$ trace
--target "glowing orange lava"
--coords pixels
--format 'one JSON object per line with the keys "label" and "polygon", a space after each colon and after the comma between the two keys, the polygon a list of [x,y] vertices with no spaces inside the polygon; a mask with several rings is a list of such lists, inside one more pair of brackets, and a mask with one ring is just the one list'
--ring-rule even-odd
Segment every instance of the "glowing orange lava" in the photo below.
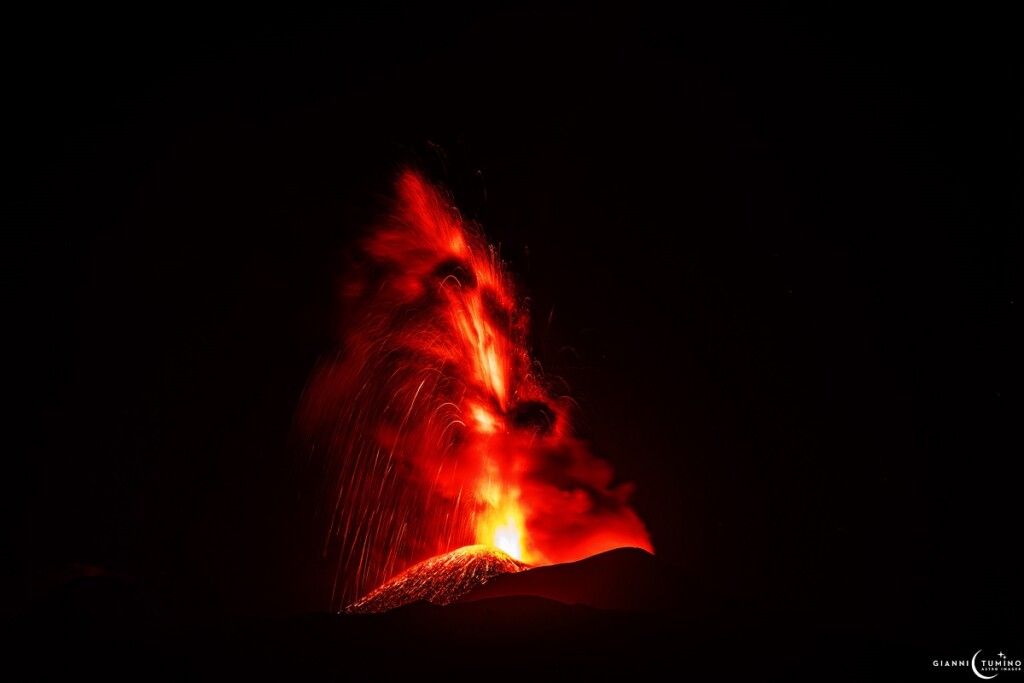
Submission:
{"label": "glowing orange lava", "polygon": [[519,504],[519,491],[515,488],[507,488],[499,484],[489,482],[478,490],[478,496],[485,505],[484,511],[480,513],[476,528],[476,539],[478,544],[493,545],[518,560],[531,562],[531,558],[524,552],[524,539],[525,533],[524,516]]}
{"label": "glowing orange lava", "polygon": [[526,349],[528,316],[502,263],[474,224],[464,221],[445,194],[409,170],[398,178],[395,202],[389,215],[369,233],[344,281],[341,349],[321,364],[306,391],[300,416],[313,452],[323,454],[333,506],[325,553],[338,553],[338,596],[344,604],[423,559],[474,543],[496,546],[514,558],[534,565],[575,560],[623,545],[653,549],[643,524],[628,504],[630,485],[615,485],[611,467],[571,433],[571,402],[552,393]]}

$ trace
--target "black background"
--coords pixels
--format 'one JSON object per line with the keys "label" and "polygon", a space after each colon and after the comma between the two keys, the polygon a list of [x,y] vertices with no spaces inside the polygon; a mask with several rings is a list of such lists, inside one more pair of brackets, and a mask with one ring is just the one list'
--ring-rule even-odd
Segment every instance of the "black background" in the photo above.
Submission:
{"label": "black background", "polygon": [[1020,610],[1019,417],[1013,368],[1021,345],[1010,333],[1019,305],[1019,66],[1001,18],[782,8],[673,16],[581,3],[559,9],[406,10],[393,6],[320,15],[89,12],[11,17],[4,46],[5,140],[4,256],[9,377],[3,501],[11,528],[4,594],[11,609],[24,611],[80,574],[109,573],[157,587],[167,611],[273,616],[327,608],[331,583],[307,502],[312,479],[289,437],[294,408],[318,356],[333,347],[342,251],[381,210],[399,164],[418,163],[449,187],[466,215],[480,221],[530,298],[536,354],[550,374],[564,377],[581,407],[581,431],[628,482],[661,558],[732,605],[766,606],[832,630],[855,624],[889,641],[1003,647]]}

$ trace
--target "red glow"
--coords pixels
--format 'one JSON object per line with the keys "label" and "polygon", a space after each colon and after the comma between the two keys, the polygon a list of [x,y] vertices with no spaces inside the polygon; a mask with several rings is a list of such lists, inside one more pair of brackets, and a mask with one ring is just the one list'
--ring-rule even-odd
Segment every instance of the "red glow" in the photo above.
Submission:
{"label": "red glow", "polygon": [[645,527],[628,504],[629,486],[614,486],[611,467],[571,434],[568,402],[549,393],[525,346],[528,319],[506,271],[475,225],[464,221],[445,195],[411,171],[399,176],[392,213],[363,241],[361,258],[345,282],[342,348],[319,368],[307,390],[300,416],[315,449],[325,453],[333,509],[326,552],[334,548],[340,556],[338,597],[344,604],[419,561],[473,543],[497,546],[516,559],[532,564],[572,561],[622,545],[652,549]]}

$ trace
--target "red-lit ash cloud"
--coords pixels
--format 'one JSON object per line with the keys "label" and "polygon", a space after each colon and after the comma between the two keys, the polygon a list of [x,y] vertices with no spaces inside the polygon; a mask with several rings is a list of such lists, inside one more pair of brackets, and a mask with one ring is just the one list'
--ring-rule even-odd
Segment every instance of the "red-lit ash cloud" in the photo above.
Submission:
{"label": "red-lit ash cloud", "polygon": [[628,503],[631,485],[615,484],[612,468],[571,432],[571,400],[554,394],[527,350],[528,315],[508,273],[476,225],[463,219],[444,192],[413,171],[400,173],[391,210],[363,239],[342,283],[343,311],[338,350],[320,363],[305,392],[298,420],[312,454],[324,462],[323,497],[330,520],[324,553],[338,558],[335,605],[346,605],[420,561],[472,544],[494,545],[510,557],[534,565],[572,561],[623,545],[653,550],[646,528]]}

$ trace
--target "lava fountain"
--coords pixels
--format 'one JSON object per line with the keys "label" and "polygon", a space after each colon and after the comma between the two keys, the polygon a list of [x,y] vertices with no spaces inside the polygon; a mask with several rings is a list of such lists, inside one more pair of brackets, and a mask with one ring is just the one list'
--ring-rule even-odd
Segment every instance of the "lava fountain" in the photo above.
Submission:
{"label": "lava fountain", "polygon": [[399,175],[390,212],[363,238],[342,285],[343,311],[339,350],[321,362],[306,388],[297,420],[311,450],[324,464],[328,525],[324,554],[338,559],[333,605],[346,605],[420,562],[475,543],[499,548],[515,565],[499,562],[498,568],[574,561],[615,547],[632,546],[653,550],[645,526],[628,503],[631,484],[614,484],[612,467],[571,432],[572,401],[551,391],[526,348],[528,317],[507,270],[476,224],[462,218],[446,193],[409,169]]}

